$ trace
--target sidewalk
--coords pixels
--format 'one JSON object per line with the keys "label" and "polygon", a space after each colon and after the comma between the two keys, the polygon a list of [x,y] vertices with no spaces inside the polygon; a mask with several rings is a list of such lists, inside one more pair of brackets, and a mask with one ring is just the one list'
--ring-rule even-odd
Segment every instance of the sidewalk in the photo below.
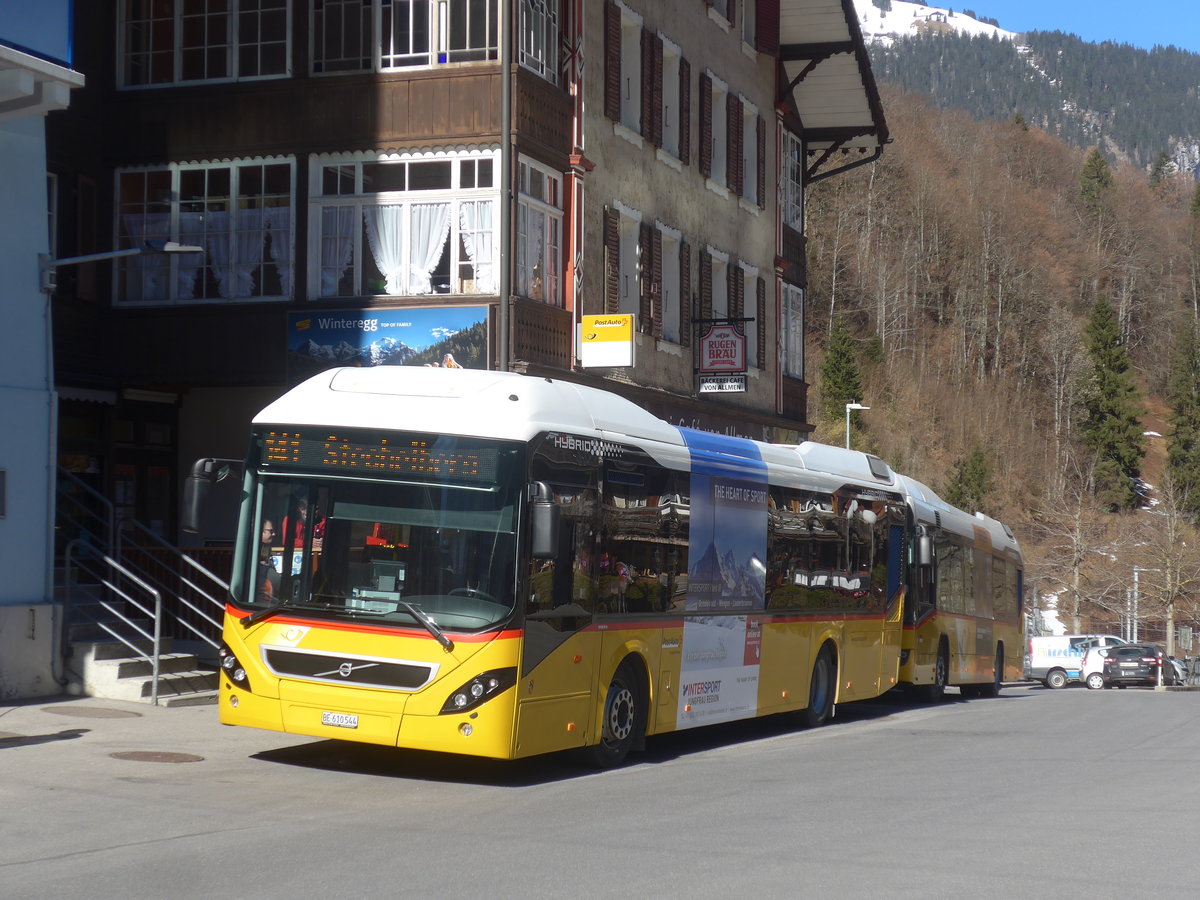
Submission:
{"label": "sidewalk", "polygon": [[[88,697],[61,696],[23,701],[10,705],[0,705],[0,750],[15,751],[9,763],[19,762],[23,770],[62,767],[79,775],[81,768],[110,769],[114,761],[153,763],[192,763],[238,759],[280,747],[306,743],[312,738],[220,725],[215,705],[171,707]],[[16,768],[6,767],[10,777]]]}

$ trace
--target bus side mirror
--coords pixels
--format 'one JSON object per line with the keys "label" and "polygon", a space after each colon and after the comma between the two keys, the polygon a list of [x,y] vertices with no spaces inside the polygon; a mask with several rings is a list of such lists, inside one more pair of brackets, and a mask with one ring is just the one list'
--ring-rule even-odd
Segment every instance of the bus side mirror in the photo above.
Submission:
{"label": "bus side mirror", "polygon": [[917,561],[919,566],[926,567],[932,567],[933,563],[933,544],[931,536],[927,534],[922,534],[918,536],[917,551]]}
{"label": "bus side mirror", "polygon": [[558,555],[561,509],[552,499],[553,495],[549,485],[544,482],[534,482],[529,487],[529,494],[531,501],[531,556],[536,559],[553,559]]}
{"label": "bus side mirror", "polygon": [[189,475],[185,478],[181,519],[181,530],[190,533],[199,533],[202,529],[202,521],[212,488],[216,484],[224,480],[243,465],[241,461],[210,458],[201,458],[194,463]]}

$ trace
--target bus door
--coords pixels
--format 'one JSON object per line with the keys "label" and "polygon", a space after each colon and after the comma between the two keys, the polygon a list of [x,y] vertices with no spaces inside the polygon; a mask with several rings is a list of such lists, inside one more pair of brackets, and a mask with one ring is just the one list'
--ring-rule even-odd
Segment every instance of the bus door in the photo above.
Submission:
{"label": "bus door", "polygon": [[570,442],[546,439],[531,457],[530,481],[549,485],[552,500],[560,509],[557,551],[552,559],[529,559],[523,614],[523,636],[518,693],[517,753],[520,757],[582,745],[587,735],[587,723],[594,707],[593,688],[598,676],[600,642],[598,633],[591,627],[596,610],[595,544],[598,531],[597,468],[594,460],[580,458]]}
{"label": "bus door", "polygon": [[890,663],[884,667],[884,653],[893,654],[898,658],[897,644],[902,623],[897,615],[893,622],[890,613],[899,612],[890,605],[891,559],[889,552],[890,516],[887,500],[853,494],[844,489],[835,493],[835,510],[840,513],[839,530],[843,538],[840,549],[843,556],[835,576],[846,610],[840,699],[844,701],[876,696],[891,685],[887,681],[881,686],[884,668],[890,674],[896,667]]}

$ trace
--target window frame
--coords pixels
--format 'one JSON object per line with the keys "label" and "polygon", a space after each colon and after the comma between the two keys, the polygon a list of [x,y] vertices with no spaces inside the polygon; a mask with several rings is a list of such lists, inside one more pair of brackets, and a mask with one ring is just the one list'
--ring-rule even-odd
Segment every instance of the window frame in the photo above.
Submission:
{"label": "window frame", "polygon": [[[433,68],[437,66],[479,62],[496,62],[499,58],[500,38],[499,34],[500,0],[486,0],[484,26],[486,38],[482,43],[470,39],[463,47],[455,48],[450,45],[459,26],[456,10],[471,19],[470,0],[323,0],[339,7],[360,7],[362,16],[356,23],[363,43],[357,56],[332,57],[320,46],[329,31],[319,17],[326,7],[315,2],[309,4],[309,72],[315,76],[394,72]],[[424,9],[424,44],[418,42],[399,52],[392,45],[385,54],[385,46],[397,32],[393,24],[397,12],[407,12],[410,23],[417,9]],[[337,65],[330,69],[330,62],[342,63],[359,60],[359,65]],[[385,60],[405,59],[409,62],[385,64]],[[472,26],[469,20],[465,29],[469,32]]]}
{"label": "window frame", "polygon": [[804,234],[804,146],[800,137],[785,129],[783,133],[783,151],[780,163],[780,176],[782,199],[780,216],[783,223],[799,233]]}
{"label": "window frame", "polygon": [[[129,15],[131,0],[122,0],[117,9],[117,51],[115,79],[118,90],[141,90],[204,84],[278,79],[292,77],[293,0],[229,0],[227,10],[202,16],[186,16],[184,0],[163,0],[170,7],[169,14],[145,19],[134,19]],[[224,30],[224,73],[200,78],[184,77],[189,51],[198,51],[206,58],[217,45],[208,40],[207,18],[223,14],[227,19]],[[155,25],[159,22],[170,22],[170,47],[163,49],[133,50],[134,32],[139,22],[151,40],[162,37]],[[170,56],[171,78],[156,79],[150,73],[145,81],[131,78],[136,55],[147,57],[146,71],[153,74],[155,56]],[[271,12],[282,12],[284,17],[282,40],[262,40],[262,17]],[[283,46],[282,71],[261,72],[263,47]],[[249,75],[242,72],[242,57],[244,50],[257,47],[258,72]],[[207,38],[201,43],[185,46],[190,30],[188,19],[202,19],[200,30]],[[257,16],[260,39],[252,41],[242,39],[247,16]],[[265,10],[260,7],[263,2],[279,4]]]}
{"label": "window frame", "polygon": [[805,314],[805,291],[798,286],[783,281],[782,288],[782,318],[780,324],[782,335],[780,342],[780,349],[782,354],[783,374],[803,381],[805,377],[804,336]]}
{"label": "window frame", "polygon": [[[517,294],[553,306],[562,306],[564,302],[562,286],[563,271],[562,248],[564,212],[563,207],[564,175],[526,156],[519,156],[517,162],[517,183],[516,198],[517,226],[515,238],[513,291]],[[529,268],[528,224],[533,216],[541,216],[545,224],[539,256],[548,263],[540,277],[536,273],[536,266]],[[541,197],[529,190],[535,178],[542,182]]]}
{"label": "window frame", "polygon": [[[558,85],[560,81],[558,48],[561,34],[559,24],[559,6],[551,0],[520,0],[519,15],[519,28],[518,61],[520,65],[533,72],[552,84]],[[541,45],[537,46],[538,42],[533,40],[536,35],[541,35]],[[530,21],[536,21],[536,27],[530,27]]]}
{"label": "window frame", "polygon": [[[500,159],[498,147],[462,151],[445,149],[398,153],[379,151],[342,154],[328,154],[312,158],[309,179],[308,267],[305,276],[308,297],[317,300],[467,296],[495,294],[499,271]],[[414,206],[449,203],[449,223],[443,253],[450,286],[460,290],[416,292],[411,289],[411,231]],[[373,285],[384,284],[383,291],[366,291],[367,258],[370,253],[374,272],[386,279],[370,249],[367,233],[366,208],[398,207],[404,210],[401,216],[400,252],[406,291],[392,294],[386,290],[386,280],[376,279]],[[489,243],[493,290],[462,291],[465,282],[479,280],[477,272],[471,280],[464,277],[465,267],[474,265],[462,244],[461,210],[464,203],[492,202],[492,229]],[[364,167],[375,165],[405,165],[405,190],[365,191]],[[413,164],[451,162],[449,186],[423,190],[408,187]],[[344,210],[337,217],[337,224],[343,227],[331,237],[342,240],[344,249],[335,248],[339,260],[348,252],[349,260],[346,264],[326,263],[325,243],[331,236],[326,226],[328,210]],[[469,163],[491,162],[491,185],[463,187]],[[329,175],[349,180],[346,191],[327,192],[325,182],[326,171],[342,169]],[[348,274],[351,291],[340,290]],[[341,221],[346,212],[354,219],[353,223]]]}
{"label": "window frame", "polygon": [[[291,299],[295,281],[297,162],[294,156],[242,158],[211,163],[171,163],[164,166],[135,166],[118,168],[114,173],[113,233],[115,251],[143,244],[122,223],[127,216],[136,215],[166,215],[166,229],[155,229],[165,239],[187,244],[208,241],[187,230],[189,225],[206,224],[205,215],[220,214],[228,216],[228,244],[221,250],[227,258],[224,263],[213,262],[211,248],[206,248],[204,261],[197,266],[194,254],[141,254],[123,259],[113,267],[113,304],[125,307],[207,305],[261,302],[283,302]],[[272,209],[286,211],[287,246],[282,253],[246,263],[239,249],[241,236],[251,232],[238,226],[241,219],[254,219],[241,213]],[[179,289],[189,267],[194,267],[193,278],[210,276],[229,285],[236,285],[243,274],[238,266],[274,267],[281,286],[278,294],[223,294],[182,297]],[[242,179],[251,168],[287,167],[288,193],[261,191],[254,195],[242,193]],[[169,184],[165,199],[145,198],[136,206],[123,199],[123,178],[139,176],[162,183],[164,174]],[[196,174],[202,174],[207,185],[210,175],[228,173],[228,191],[223,195],[207,195],[202,199],[182,199],[181,181]],[[168,280],[165,295],[130,299],[130,279],[140,278],[143,289],[158,276]],[[260,242],[272,228],[266,215],[259,217]],[[183,209],[197,204],[204,209]],[[149,229],[149,221],[141,223]]]}

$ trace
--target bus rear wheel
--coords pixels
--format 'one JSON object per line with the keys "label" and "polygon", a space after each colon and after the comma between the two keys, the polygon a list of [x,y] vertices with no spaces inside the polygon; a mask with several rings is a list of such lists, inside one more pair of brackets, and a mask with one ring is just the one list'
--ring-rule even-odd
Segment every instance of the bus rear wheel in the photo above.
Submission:
{"label": "bus rear wheel", "polygon": [[604,706],[600,742],[586,750],[586,758],[596,768],[611,768],[620,765],[625,759],[631,749],[642,740],[645,720],[645,710],[636,667],[627,659],[619,665],[607,690]]}
{"label": "bus rear wheel", "polygon": [[808,706],[802,713],[802,720],[805,726],[811,728],[819,727],[829,720],[833,713],[835,690],[835,665],[830,651],[825,647],[819,654],[814,666],[810,683],[810,693]]}

